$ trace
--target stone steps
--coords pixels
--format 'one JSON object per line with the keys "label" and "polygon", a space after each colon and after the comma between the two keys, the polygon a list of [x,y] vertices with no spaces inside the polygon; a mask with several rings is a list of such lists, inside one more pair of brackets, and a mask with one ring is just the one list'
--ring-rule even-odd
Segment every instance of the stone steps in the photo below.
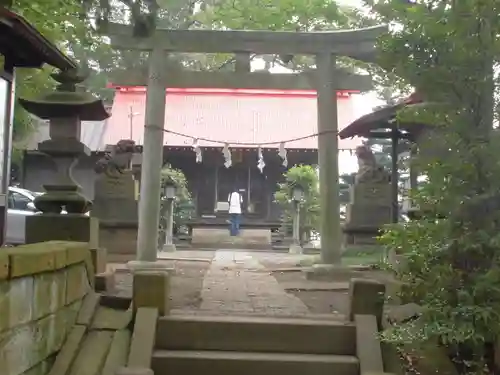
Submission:
{"label": "stone steps", "polygon": [[280,373],[291,375],[301,375],[305,374],[320,375],[332,374],[341,375],[359,375],[359,362],[356,356],[356,327],[354,323],[340,320],[319,320],[304,318],[290,318],[243,316],[195,316],[175,316],[161,317],[157,323],[155,346],[152,361],[152,369],[155,375],[164,375],[178,373],[197,373],[202,372],[206,375],[256,375],[274,375]]}
{"label": "stone steps", "polygon": [[168,350],[202,350],[254,352],[293,353],[318,354],[354,355],[356,350],[355,335],[356,329],[353,323],[343,321],[288,318],[217,316],[171,316],[159,318],[156,336],[156,348]]}
{"label": "stone steps", "polygon": [[120,301],[125,309],[116,308],[116,300],[90,291],[84,299],[76,320],[76,324],[72,327],[67,339],[57,355],[48,375],[115,375],[116,371],[127,364],[127,360],[131,338],[129,327],[133,320],[133,313],[128,299],[128,306],[124,306],[124,302]]}
{"label": "stone steps", "polygon": [[332,375],[359,375],[359,361],[353,356],[302,354],[266,353],[215,351],[179,351],[159,350],[154,353],[152,363],[152,369],[155,375],[178,374],[185,374],[224,375],[234,374],[243,375],[274,375],[278,374],[297,375]]}
{"label": "stone steps", "polygon": [[[290,375],[385,375],[386,368],[379,339],[379,326],[382,316],[384,285],[377,281],[355,279],[351,280],[349,291],[349,314],[343,317],[332,315],[330,319],[322,316],[285,317],[225,315],[178,315],[164,307],[166,293],[153,293],[160,301],[138,299],[140,293],[150,289],[152,284],[166,279],[167,274],[153,272],[136,274],[142,281],[133,284],[138,289],[133,293],[137,301],[134,305],[139,306],[149,301],[149,307],[137,307],[127,365],[115,375],[153,375],[190,374],[203,373],[207,375],[272,375],[283,373]],[[224,261],[226,254],[220,254],[218,261]]]}
{"label": "stone steps", "polygon": [[349,315],[342,317],[321,318],[306,315],[300,318],[294,317],[194,315],[173,315],[157,318],[155,335],[149,340],[155,342],[154,350],[152,344],[149,354],[151,368],[155,375],[167,375],[180,373],[193,374],[202,372],[206,375],[274,375],[284,373],[288,375],[353,375],[386,374],[386,367],[383,360],[378,328],[383,306],[380,298],[384,293],[384,285],[375,280],[353,279],[350,284]]}
{"label": "stone steps", "polygon": [[201,227],[199,228],[193,228],[191,241],[192,247],[208,247],[213,246],[222,247],[226,246],[236,248],[248,248],[271,247],[271,229],[242,229],[238,236],[230,236],[229,230],[226,228],[219,228]]}

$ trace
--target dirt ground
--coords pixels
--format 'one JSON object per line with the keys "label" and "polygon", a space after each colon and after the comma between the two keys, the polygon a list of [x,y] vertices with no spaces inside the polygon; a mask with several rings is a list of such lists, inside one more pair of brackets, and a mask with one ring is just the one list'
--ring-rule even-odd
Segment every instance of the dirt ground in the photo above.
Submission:
{"label": "dirt ground", "polygon": [[[204,276],[210,265],[209,261],[176,261],[164,261],[166,266],[173,267],[175,271],[171,279],[171,307],[174,309],[198,309],[201,303],[201,293]],[[115,269],[117,270],[115,275],[116,281],[116,292],[121,295],[127,296],[131,296],[132,284],[132,275],[121,265]]]}
{"label": "dirt ground", "polygon": [[[269,271],[286,291],[299,298],[308,308],[312,314],[328,314],[334,312],[342,314],[348,313],[349,298],[348,293],[349,281],[348,279],[338,282],[325,282],[311,281],[306,279],[305,275],[301,270],[296,261],[288,261],[285,257],[281,260],[269,259],[261,259],[260,261]],[[364,271],[365,277],[376,279],[386,283],[387,275],[381,271]]]}
{"label": "dirt ground", "polygon": [[329,314],[333,312],[344,314],[347,312],[348,304],[348,289],[343,289],[322,290],[311,288],[309,287],[310,281],[306,280],[304,274],[301,272],[283,271],[285,272],[273,271],[271,274],[287,292],[299,298],[308,308],[312,314]]}
{"label": "dirt ground", "polygon": [[[285,254],[259,253],[252,253],[265,268],[262,272],[269,272],[287,292],[299,298],[308,308],[312,314],[326,314],[335,313],[346,314],[348,307],[348,280],[338,282],[322,282],[306,280],[305,275],[298,266],[297,257],[290,257]],[[175,255],[181,258],[177,260],[162,260],[165,265],[174,269],[171,281],[171,301],[173,309],[195,310],[201,306],[201,294],[204,277],[210,265],[210,261],[214,255],[214,251],[196,251],[182,252],[178,251]],[[108,266],[116,271],[115,275],[116,281],[116,293],[126,296],[131,296],[132,284],[132,276],[123,264],[109,264]],[[380,271],[367,271],[367,277],[381,279]]]}

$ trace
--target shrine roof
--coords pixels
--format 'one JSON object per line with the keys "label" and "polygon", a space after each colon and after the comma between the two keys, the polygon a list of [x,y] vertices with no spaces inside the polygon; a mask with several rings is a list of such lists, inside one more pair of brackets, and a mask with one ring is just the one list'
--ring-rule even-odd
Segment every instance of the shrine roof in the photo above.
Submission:
{"label": "shrine roof", "polygon": [[[310,136],[317,133],[317,100],[315,91],[228,89],[167,89],[164,129],[193,137],[229,143],[231,147],[251,148],[260,145],[264,148],[278,148],[281,141]],[[103,144],[115,144],[122,139],[130,139],[130,134],[139,146],[143,144],[146,91],[144,87],[122,87],[117,89],[109,122],[103,137]],[[352,93],[338,92],[338,107],[339,129],[343,128],[353,120],[355,115],[350,97]],[[164,145],[190,148],[194,139],[167,132],[164,135]],[[317,146],[317,136],[286,142],[285,148],[316,150]],[[339,147],[353,149],[361,142],[357,140],[345,140],[339,142]],[[223,143],[217,143],[199,139],[199,145],[203,147],[223,147]],[[131,123],[130,114],[131,110],[134,114]],[[247,143],[247,145],[238,145],[234,143]],[[276,142],[270,145],[264,143]]]}
{"label": "shrine roof", "polygon": [[46,63],[61,70],[73,69],[77,67],[76,63],[61,52],[58,48],[35,29],[29,22],[19,15],[8,10],[0,6],[0,54],[9,59],[10,64],[18,67],[39,68]]}
{"label": "shrine roof", "polygon": [[357,137],[376,138],[385,132],[391,130],[397,126],[397,128],[411,134],[417,133],[422,129],[424,125],[420,124],[405,122],[399,122],[395,121],[398,112],[407,106],[416,105],[423,103],[422,98],[416,94],[412,94],[410,97],[395,104],[382,107],[375,110],[371,113],[365,115],[355,120],[339,132],[339,137],[342,139]]}

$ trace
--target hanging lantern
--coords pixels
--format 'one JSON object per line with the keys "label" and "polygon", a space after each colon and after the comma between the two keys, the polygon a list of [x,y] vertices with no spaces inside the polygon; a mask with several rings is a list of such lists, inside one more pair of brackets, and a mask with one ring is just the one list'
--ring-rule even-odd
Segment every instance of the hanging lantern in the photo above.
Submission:
{"label": "hanging lantern", "polygon": [[278,153],[279,157],[283,160],[282,164],[284,167],[288,167],[287,152],[285,148],[285,144],[286,143],[282,142],[279,147]]}
{"label": "hanging lantern", "polygon": [[232,163],[231,153],[229,148],[229,144],[227,143],[226,142],[222,151],[225,160],[224,165],[227,168],[231,167]]}
{"label": "hanging lantern", "polygon": [[258,150],[258,157],[257,168],[261,171],[259,172],[263,173],[263,170],[266,164],[265,163],[263,155],[262,149],[259,145]]}
{"label": "hanging lantern", "polygon": [[200,146],[199,145],[199,140],[197,139],[195,139],[192,146],[194,153],[195,151],[196,159],[196,163],[202,163],[202,151]]}

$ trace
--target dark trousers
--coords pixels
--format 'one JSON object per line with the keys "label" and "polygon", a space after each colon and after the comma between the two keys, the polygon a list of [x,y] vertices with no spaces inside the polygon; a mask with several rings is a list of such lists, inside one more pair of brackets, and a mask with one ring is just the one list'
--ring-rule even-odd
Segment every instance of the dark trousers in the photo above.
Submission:
{"label": "dark trousers", "polygon": [[232,236],[236,236],[239,234],[240,226],[240,216],[242,215],[233,213],[231,214],[230,215],[230,235]]}

